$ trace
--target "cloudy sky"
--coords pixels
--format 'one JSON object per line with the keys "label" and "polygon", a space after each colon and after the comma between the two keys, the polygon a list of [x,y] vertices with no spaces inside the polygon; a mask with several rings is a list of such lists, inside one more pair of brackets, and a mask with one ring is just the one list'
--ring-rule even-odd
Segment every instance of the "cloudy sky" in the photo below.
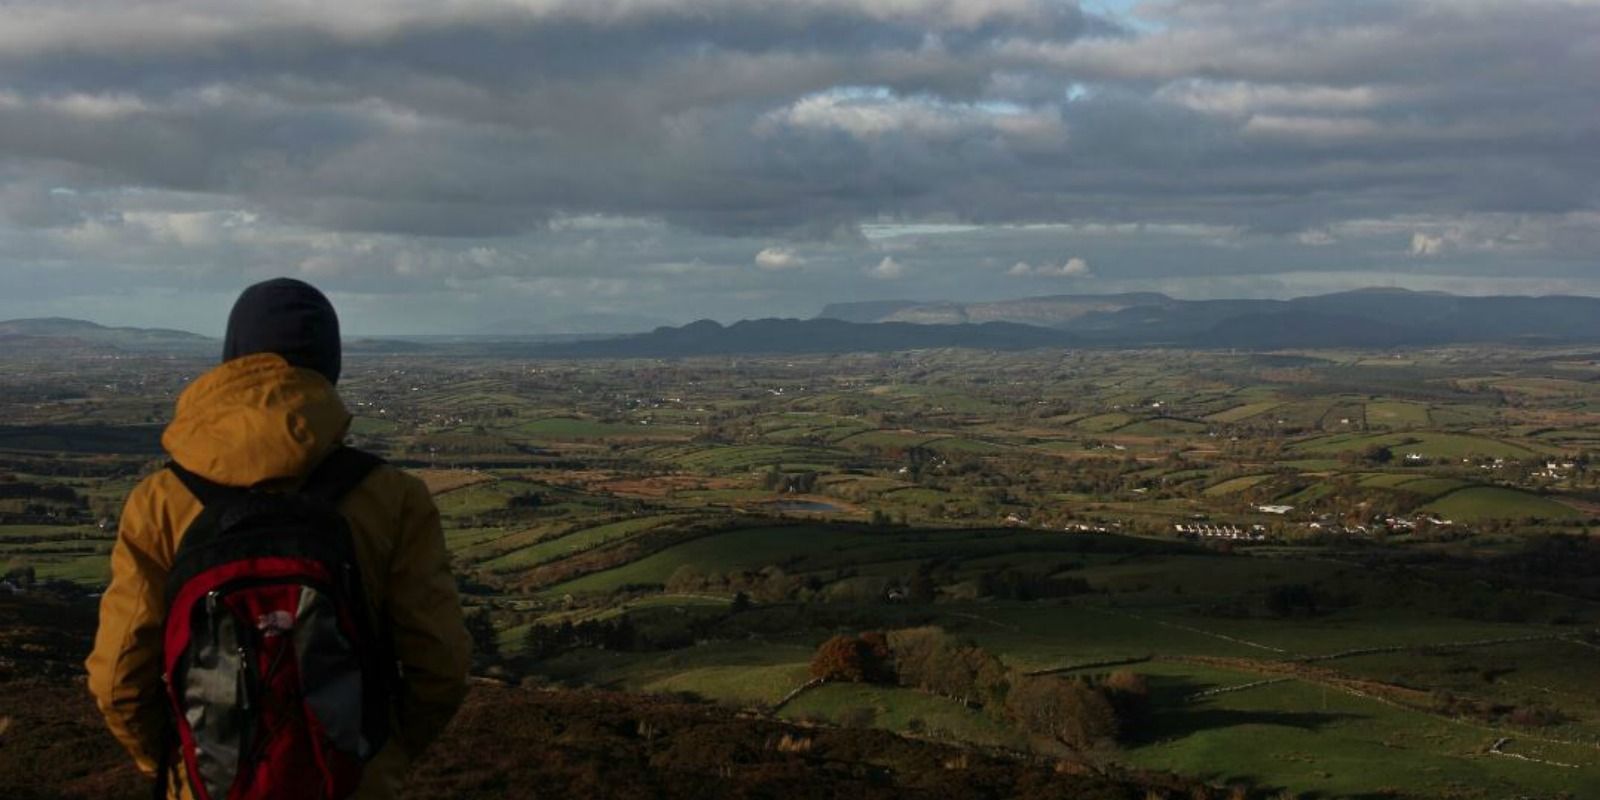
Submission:
{"label": "cloudy sky", "polygon": [[298,275],[328,289],[354,332],[476,332],[498,327],[589,329],[710,317],[812,316],[828,301],[895,298],[964,300],[1153,289],[1184,297],[1289,296],[1377,284],[1483,293],[1600,293],[1600,3],[1595,0],[408,0],[73,0],[0,0],[0,318],[54,315],[218,333],[233,293],[250,281]]}

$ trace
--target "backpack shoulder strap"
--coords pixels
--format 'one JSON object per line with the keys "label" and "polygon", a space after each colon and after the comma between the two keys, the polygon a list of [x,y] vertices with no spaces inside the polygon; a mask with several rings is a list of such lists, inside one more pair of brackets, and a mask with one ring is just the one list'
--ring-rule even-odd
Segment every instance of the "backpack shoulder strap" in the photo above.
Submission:
{"label": "backpack shoulder strap", "polygon": [[333,450],[312,472],[301,489],[300,493],[335,506],[345,495],[356,487],[375,469],[385,463],[380,457],[352,447],[340,446]]}
{"label": "backpack shoulder strap", "polygon": [[242,494],[245,490],[222,485],[209,480],[185,468],[175,461],[169,461],[166,467],[204,507],[211,507]]}

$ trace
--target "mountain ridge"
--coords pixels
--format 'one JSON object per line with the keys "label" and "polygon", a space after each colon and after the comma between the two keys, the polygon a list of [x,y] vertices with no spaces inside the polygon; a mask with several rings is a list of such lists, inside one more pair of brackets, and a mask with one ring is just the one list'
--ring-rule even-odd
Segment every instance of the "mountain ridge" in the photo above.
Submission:
{"label": "mountain ridge", "polygon": [[741,355],[822,353],[949,348],[1009,350],[1072,345],[1076,339],[1063,332],[1041,327],[999,322],[994,323],[950,325],[897,322],[881,323],[857,323],[825,319],[804,320],[772,318],[740,321],[726,326],[711,320],[701,320],[679,327],[661,327],[649,333],[616,338],[547,345],[533,349],[533,354],[554,357],[674,357],[704,355]]}
{"label": "mountain ridge", "polygon": [[208,337],[181,329],[161,328],[146,328],[130,326],[109,326],[87,320],[64,317],[35,317],[0,320],[0,335],[27,336],[43,338],[74,335],[81,336],[85,335],[96,336],[110,334],[157,336],[198,341],[213,341]]}
{"label": "mountain ridge", "polygon": [[[969,304],[938,302],[898,307],[881,321],[958,316],[1039,325],[1073,333],[1095,344],[1250,347],[1339,346],[1359,341],[1376,347],[1459,342],[1552,340],[1565,341],[1600,339],[1600,298],[1569,295],[1520,296],[1516,295],[1468,296],[1385,287],[1370,288],[1287,299],[1232,299],[1182,300],[1155,293],[1131,293],[1108,295],[1063,295]],[[868,305],[832,304],[822,312],[863,318]],[[1368,330],[1351,332],[1351,324]]]}
{"label": "mountain ridge", "polygon": [[[651,358],[720,355],[814,354],[958,348],[1004,351],[1049,347],[1172,347],[1254,349],[1341,347],[1378,348],[1478,343],[1529,344],[1600,342],[1600,298],[1568,295],[1522,296],[1470,296],[1375,287],[1288,299],[1229,299],[1183,300],[1152,292],[1093,295],[1055,295],[978,303],[887,301],[829,304],[818,317],[746,319],[726,325],[709,319],[613,337],[575,337],[570,341],[507,339],[440,341],[387,337],[348,338],[346,346],[351,353],[484,352],[531,358]],[[217,340],[184,331],[103,326],[92,322],[55,317],[0,321],[0,339],[17,349],[108,348],[119,351],[197,354],[215,348]]]}

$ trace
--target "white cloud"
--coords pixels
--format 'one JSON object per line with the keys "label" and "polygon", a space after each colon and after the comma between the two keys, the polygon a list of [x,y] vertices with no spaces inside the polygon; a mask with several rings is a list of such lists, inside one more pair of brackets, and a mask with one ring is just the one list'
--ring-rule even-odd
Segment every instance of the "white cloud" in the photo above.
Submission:
{"label": "white cloud", "polygon": [[1243,127],[1245,136],[1282,139],[1292,141],[1315,140],[1347,140],[1370,136],[1380,132],[1379,124],[1367,119],[1302,115],[1257,114],[1251,117]]}
{"label": "white cloud", "polygon": [[1080,257],[1071,257],[1061,264],[1045,263],[1034,265],[1024,261],[1018,261],[1006,273],[1015,277],[1085,278],[1093,277],[1094,273],[1085,259]]}
{"label": "white cloud", "polygon": [[871,142],[890,135],[903,135],[926,141],[946,141],[975,136],[998,136],[1018,146],[1043,147],[1064,142],[1068,133],[1058,110],[1052,107],[1029,108],[1011,103],[962,103],[927,97],[902,97],[882,88],[850,88],[825,91],[802,98],[784,108],[767,113],[754,127],[757,134],[774,137],[785,128],[817,132],[841,131],[859,140]]}
{"label": "white cloud", "polygon": [[871,277],[883,280],[892,280],[901,278],[908,272],[904,264],[891,257],[885,256],[877,265],[867,268],[865,272]]}
{"label": "white cloud", "polygon": [[755,256],[754,260],[757,267],[767,271],[779,271],[798,268],[806,264],[805,259],[791,249],[783,247],[767,247],[758,252]]}
{"label": "white cloud", "polygon": [[1412,237],[1410,248],[1410,254],[1414,257],[1434,257],[1439,255],[1443,252],[1445,245],[1445,237],[1432,235],[1419,232],[1415,232]]}
{"label": "white cloud", "polygon": [[1262,84],[1239,81],[1224,82],[1197,79],[1175,82],[1157,91],[1155,96],[1194,110],[1206,113],[1245,116],[1266,111],[1284,111],[1318,113],[1365,111],[1393,98],[1395,92],[1364,86],[1346,88],[1329,86]]}

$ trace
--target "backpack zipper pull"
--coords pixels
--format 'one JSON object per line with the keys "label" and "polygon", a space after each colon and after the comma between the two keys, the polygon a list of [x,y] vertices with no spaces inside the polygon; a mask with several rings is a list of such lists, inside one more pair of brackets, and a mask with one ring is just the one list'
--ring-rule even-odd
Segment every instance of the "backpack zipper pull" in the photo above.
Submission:
{"label": "backpack zipper pull", "polygon": [[236,687],[238,687],[238,706],[241,711],[249,712],[250,708],[250,692],[248,684],[248,669],[247,660],[249,655],[246,647],[241,645],[237,649],[238,662]]}

